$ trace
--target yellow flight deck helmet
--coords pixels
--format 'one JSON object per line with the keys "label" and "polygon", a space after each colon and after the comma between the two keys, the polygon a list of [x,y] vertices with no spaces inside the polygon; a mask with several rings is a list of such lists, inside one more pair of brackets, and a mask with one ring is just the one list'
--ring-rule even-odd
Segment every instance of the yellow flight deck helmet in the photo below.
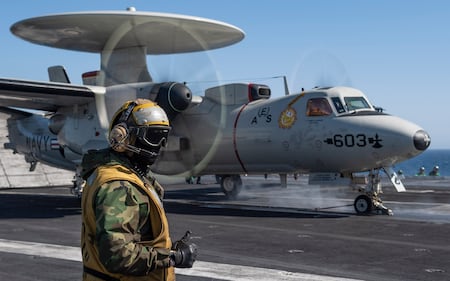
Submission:
{"label": "yellow flight deck helmet", "polygon": [[117,152],[123,152],[128,151],[149,156],[155,159],[159,152],[159,149],[167,144],[167,138],[171,128],[170,127],[169,120],[164,110],[151,100],[143,99],[137,99],[137,100],[125,102],[119,110],[115,114],[110,125],[109,142],[110,146]]}

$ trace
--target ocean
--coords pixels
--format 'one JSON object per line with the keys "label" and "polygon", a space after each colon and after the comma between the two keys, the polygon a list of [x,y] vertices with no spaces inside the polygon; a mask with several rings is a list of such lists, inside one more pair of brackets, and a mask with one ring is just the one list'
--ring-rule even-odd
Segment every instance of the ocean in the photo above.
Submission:
{"label": "ocean", "polygon": [[439,166],[440,176],[450,176],[450,149],[430,149],[415,157],[411,159],[398,164],[394,166],[394,170],[397,171],[401,170],[405,176],[412,176],[416,175],[421,167],[424,167],[426,175],[432,170],[434,166]]}

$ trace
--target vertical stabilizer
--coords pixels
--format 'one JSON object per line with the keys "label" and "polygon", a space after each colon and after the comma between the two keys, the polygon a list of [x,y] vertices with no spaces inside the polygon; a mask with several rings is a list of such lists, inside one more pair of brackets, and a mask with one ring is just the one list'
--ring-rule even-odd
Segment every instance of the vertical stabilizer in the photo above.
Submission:
{"label": "vertical stabilizer", "polygon": [[70,81],[66,71],[64,67],[60,65],[56,65],[58,66],[52,66],[48,68],[49,81],[53,82],[66,83],[70,83]]}
{"label": "vertical stabilizer", "polygon": [[103,50],[101,54],[101,73],[99,77],[97,77],[97,82],[99,86],[108,86],[122,84],[141,82],[151,82],[152,80],[147,68],[146,57],[146,47],[142,47],[134,47],[121,49]]}

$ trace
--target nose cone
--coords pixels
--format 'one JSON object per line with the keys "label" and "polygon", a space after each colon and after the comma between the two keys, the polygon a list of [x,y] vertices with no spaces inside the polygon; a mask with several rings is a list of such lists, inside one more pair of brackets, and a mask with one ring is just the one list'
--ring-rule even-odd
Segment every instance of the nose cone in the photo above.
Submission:
{"label": "nose cone", "polygon": [[[370,115],[356,114],[354,115],[344,116],[337,119],[342,123],[337,126],[333,136],[334,144],[333,151],[327,151],[328,155],[332,155],[322,162],[329,164],[331,161],[339,171],[347,171],[368,170],[379,167],[389,167],[412,158],[424,152],[430,145],[430,136],[425,130],[416,124],[396,116],[384,114],[374,114]],[[350,142],[354,139],[365,139],[364,143]],[[344,150],[336,146],[348,147],[348,149]],[[341,143],[339,138],[334,137],[335,136],[343,136]],[[341,169],[345,164],[345,170]]]}
{"label": "nose cone", "polygon": [[431,139],[429,135],[426,131],[422,130],[418,130],[414,135],[413,137],[414,145],[417,150],[422,151],[426,150],[429,146],[431,142]]}

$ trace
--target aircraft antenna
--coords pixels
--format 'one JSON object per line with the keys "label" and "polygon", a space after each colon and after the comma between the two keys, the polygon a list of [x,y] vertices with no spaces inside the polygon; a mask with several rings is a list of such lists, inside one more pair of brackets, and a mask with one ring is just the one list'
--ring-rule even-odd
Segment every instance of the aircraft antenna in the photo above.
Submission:
{"label": "aircraft antenna", "polygon": [[285,75],[283,75],[284,86],[285,90],[285,95],[287,95],[285,96],[290,95],[288,86],[287,81],[287,79]]}

